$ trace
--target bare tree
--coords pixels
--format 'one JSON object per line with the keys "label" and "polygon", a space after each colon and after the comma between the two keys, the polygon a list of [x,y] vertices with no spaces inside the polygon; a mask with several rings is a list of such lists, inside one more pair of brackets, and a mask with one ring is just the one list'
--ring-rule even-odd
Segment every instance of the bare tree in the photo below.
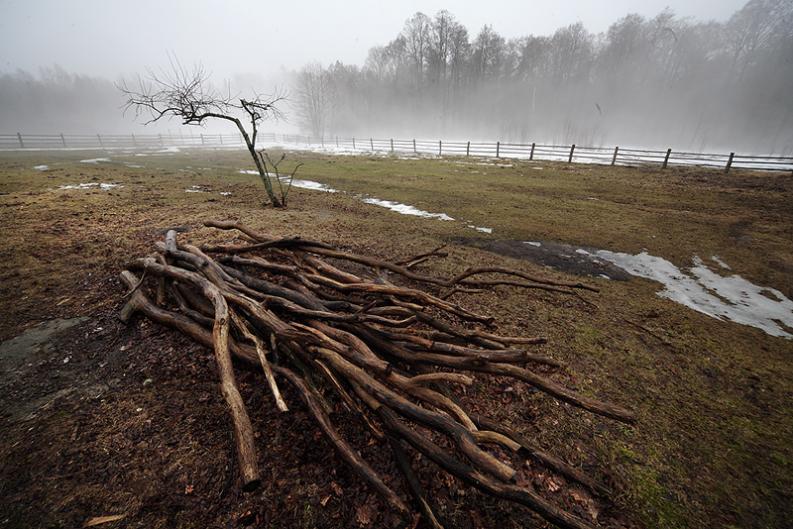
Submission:
{"label": "bare tree", "polygon": [[[160,75],[150,72],[147,78],[138,77],[136,88],[130,88],[124,80],[118,87],[127,98],[124,107],[125,112],[132,109],[137,117],[144,114],[150,117],[145,123],[149,124],[165,118],[178,118],[186,125],[204,125],[207,119],[217,119],[229,121],[236,125],[254,162],[271,204],[275,207],[285,207],[285,194],[279,197],[275,194],[271,176],[267,169],[261,152],[257,153],[256,144],[259,127],[264,120],[283,117],[276,105],[284,99],[281,95],[266,96],[254,93],[250,99],[232,95],[230,89],[223,93],[212,86],[204,69],[200,65],[187,72],[177,61],[172,63],[171,72]],[[245,126],[244,121],[248,123],[249,129]]]}
{"label": "bare tree", "polygon": [[316,138],[323,138],[327,128],[328,120],[331,115],[333,104],[333,86],[329,72],[318,63],[313,63],[304,67],[298,75],[296,85],[298,114],[303,124],[312,134]]}

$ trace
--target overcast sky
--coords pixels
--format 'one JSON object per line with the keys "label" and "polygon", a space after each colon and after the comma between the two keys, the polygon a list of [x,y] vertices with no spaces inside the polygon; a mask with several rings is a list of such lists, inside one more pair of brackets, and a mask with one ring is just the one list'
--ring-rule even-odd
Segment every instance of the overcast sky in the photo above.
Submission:
{"label": "overcast sky", "polygon": [[506,38],[534,34],[549,34],[559,27],[581,21],[593,32],[605,31],[612,22],[630,12],[652,17],[668,6],[680,15],[703,20],[723,20],[744,4],[746,0],[504,0],[443,2],[432,0],[373,1],[353,0],[343,2],[295,0],[270,1],[154,0],[0,0],[0,71],[12,71],[20,68],[32,71],[57,64],[69,71],[112,78],[167,64],[167,54],[172,53],[187,65],[199,61],[217,76],[230,77],[235,74],[276,72],[281,68],[295,69],[310,61],[330,62],[338,59],[344,62],[362,64],[370,47],[386,43],[398,33],[409,16],[419,10],[431,15],[440,9],[450,10],[473,34],[484,24],[490,24]]}

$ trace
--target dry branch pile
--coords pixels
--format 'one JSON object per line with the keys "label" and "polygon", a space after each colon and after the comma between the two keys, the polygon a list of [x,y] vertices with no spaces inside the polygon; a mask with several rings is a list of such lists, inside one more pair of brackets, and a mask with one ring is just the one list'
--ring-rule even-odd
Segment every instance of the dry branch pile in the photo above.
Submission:
{"label": "dry branch pile", "polygon": [[[630,411],[580,395],[532,370],[532,366],[559,366],[555,360],[530,350],[545,339],[503,336],[493,333],[494,319],[450,301],[455,294],[503,285],[577,295],[576,289],[593,289],[581,284],[555,282],[506,268],[471,269],[449,280],[416,273],[415,265],[445,255],[438,249],[398,263],[342,251],[323,243],[301,239],[272,239],[233,222],[206,222],[207,227],[240,231],[251,242],[199,247],[177,241],[174,230],[156,244],[156,253],[133,261],[120,276],[131,292],[120,317],[126,322],[135,312],[174,328],[213,349],[219,371],[221,389],[232,418],[243,489],[252,490],[261,481],[252,426],[236,384],[232,356],[262,370],[277,408],[289,410],[277,385],[285,381],[294,386],[318,424],[347,463],[398,512],[410,511],[404,501],[335,429],[329,417],[329,399],[337,399],[357,414],[378,440],[390,449],[418,508],[434,528],[440,526],[404,452],[409,445],[450,474],[488,494],[527,506],[559,527],[590,528],[589,523],[550,503],[530,487],[517,484],[515,470],[503,453],[529,458],[602,496],[606,491],[590,477],[542,450],[516,432],[488,418],[465,412],[449,387],[472,384],[471,374],[479,373],[516,378],[559,400],[619,421],[633,422]],[[414,287],[390,283],[386,271],[406,282]],[[150,295],[142,286],[147,277],[153,279]]]}

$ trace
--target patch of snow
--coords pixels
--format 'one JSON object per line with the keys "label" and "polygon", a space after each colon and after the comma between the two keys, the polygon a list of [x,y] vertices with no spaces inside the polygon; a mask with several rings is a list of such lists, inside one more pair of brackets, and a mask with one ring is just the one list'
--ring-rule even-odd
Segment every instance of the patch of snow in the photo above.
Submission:
{"label": "patch of snow", "polygon": [[484,227],[480,227],[473,225],[468,225],[468,227],[480,232],[485,233],[491,234],[493,230],[492,228]]}
{"label": "patch of snow", "polygon": [[71,184],[58,186],[60,190],[78,190],[93,189],[97,188],[103,190],[107,190],[115,188],[120,188],[124,186],[112,183],[82,183],[78,184]]}
{"label": "patch of snow", "polygon": [[222,196],[230,196],[233,194],[230,192],[220,192],[218,193]]}
{"label": "patch of snow", "polygon": [[588,251],[581,248],[579,248],[574,251],[578,254],[585,255],[592,255]]}
{"label": "patch of snow", "polygon": [[[682,304],[697,311],[716,318],[756,327],[773,336],[793,338],[787,330],[793,328],[793,302],[776,289],[758,286],[737,275],[721,276],[708,268],[699,257],[695,256],[688,274],[665,259],[643,252],[637,255],[599,250],[596,255],[634,275],[662,283],[664,288],[658,295]],[[776,299],[765,294],[771,293]]]}
{"label": "patch of snow", "polygon": [[143,166],[138,164],[126,163],[124,163],[125,166],[129,168],[143,168]]}
{"label": "patch of snow", "polygon": [[156,151],[156,153],[177,153],[181,152],[180,148],[179,147],[171,146],[172,147],[168,147],[161,150]]}
{"label": "patch of snow", "polygon": [[536,247],[540,247],[542,246],[541,242],[533,241],[524,241],[524,244],[527,244]]}
{"label": "patch of snow", "polygon": [[339,191],[330,187],[324,184],[314,181],[299,179],[293,179],[292,182],[292,186],[299,188],[321,191],[329,193],[335,193]]}
{"label": "patch of snow", "polygon": [[81,163],[87,163],[91,164],[106,163],[111,161],[110,158],[102,157],[104,158],[100,158],[88,159],[80,160]]}
{"label": "patch of snow", "polygon": [[597,276],[603,279],[610,280],[612,279],[607,275],[605,274],[600,274]]}
{"label": "patch of snow", "polygon": [[501,164],[497,163],[481,162],[477,162],[476,165],[485,166],[494,166],[504,168],[510,168],[515,166],[512,164]]}
{"label": "patch of snow", "polygon": [[431,213],[406,204],[370,197],[361,199],[366,203],[386,208],[401,214],[416,216],[427,218],[435,218],[446,221],[453,221],[453,218],[444,213]]}
{"label": "patch of snow", "polygon": [[719,256],[715,255],[714,255],[710,257],[712,260],[724,269],[729,270],[731,270],[731,267],[724,262]]}
{"label": "patch of snow", "polygon": [[185,192],[192,193],[202,193],[208,191],[201,185],[193,185],[189,188],[185,189]]}
{"label": "patch of snow", "polygon": [[34,166],[33,169],[40,171],[46,171],[49,169],[48,165],[36,165],[38,166]]}

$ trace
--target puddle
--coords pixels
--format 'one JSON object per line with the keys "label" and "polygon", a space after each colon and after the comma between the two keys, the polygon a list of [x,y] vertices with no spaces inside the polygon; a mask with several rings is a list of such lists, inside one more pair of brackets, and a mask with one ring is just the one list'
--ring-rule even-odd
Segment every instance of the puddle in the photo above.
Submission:
{"label": "puddle", "polygon": [[[692,257],[692,266],[687,273],[665,259],[642,252],[636,255],[599,250],[597,256],[618,266],[633,275],[660,282],[665,287],[658,295],[713,317],[759,328],[773,336],[793,338],[793,302],[776,289],[756,285],[738,275],[722,276],[712,270],[697,256]],[[720,265],[727,265],[714,259]]]}
{"label": "puddle", "polygon": [[39,171],[46,171],[50,168],[49,167],[48,165],[37,165],[32,168]]}
{"label": "puddle", "polygon": [[495,240],[480,238],[461,238],[456,240],[458,243],[483,249],[506,256],[527,260],[538,264],[573,274],[625,281],[630,279],[630,274],[616,265],[592,255],[593,250],[589,251],[578,246],[548,241]]}
{"label": "puddle", "polygon": [[80,163],[87,163],[91,164],[106,163],[111,162],[110,158],[100,158],[88,159],[80,160]]}
{"label": "puddle", "polygon": [[120,184],[108,183],[95,183],[86,183],[74,184],[62,185],[57,189],[64,190],[83,190],[92,189],[109,190],[115,188],[119,188],[124,187]]}

